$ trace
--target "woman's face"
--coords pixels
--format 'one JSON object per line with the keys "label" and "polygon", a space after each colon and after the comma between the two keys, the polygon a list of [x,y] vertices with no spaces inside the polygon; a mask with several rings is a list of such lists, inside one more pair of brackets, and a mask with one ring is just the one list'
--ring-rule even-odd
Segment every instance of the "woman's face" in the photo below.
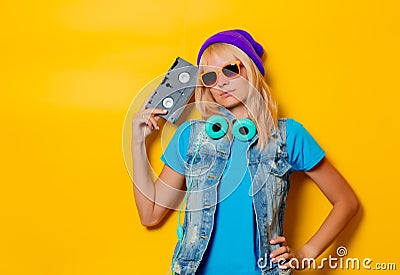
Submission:
{"label": "woman's face", "polygon": [[[246,69],[243,65],[240,65],[240,76],[232,79],[227,78],[220,70],[218,73],[218,78],[216,84],[210,88],[211,93],[216,103],[223,106],[231,111],[235,115],[240,117],[247,116],[247,110],[245,106],[246,100],[249,90],[249,86]],[[232,54],[231,58],[221,56],[214,52],[213,51],[206,60],[207,67],[205,65],[204,72],[213,70],[218,69],[230,63],[238,61]]]}

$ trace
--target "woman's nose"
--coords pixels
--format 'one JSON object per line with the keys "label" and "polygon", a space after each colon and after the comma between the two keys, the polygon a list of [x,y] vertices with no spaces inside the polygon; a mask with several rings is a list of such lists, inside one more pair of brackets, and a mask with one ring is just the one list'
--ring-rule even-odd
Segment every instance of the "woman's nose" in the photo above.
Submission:
{"label": "woman's nose", "polygon": [[217,85],[220,87],[222,87],[228,84],[229,84],[229,79],[225,77],[225,76],[222,72],[218,72],[218,78]]}

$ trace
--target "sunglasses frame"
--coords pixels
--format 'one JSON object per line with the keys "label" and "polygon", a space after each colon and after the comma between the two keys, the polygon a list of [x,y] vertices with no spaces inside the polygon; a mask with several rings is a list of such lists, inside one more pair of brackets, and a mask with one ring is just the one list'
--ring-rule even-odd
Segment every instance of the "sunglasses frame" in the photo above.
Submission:
{"label": "sunglasses frame", "polygon": [[[204,72],[198,76],[202,84],[206,87],[213,87],[217,82],[218,84],[219,72],[221,72],[226,78],[230,79],[234,79],[240,76],[241,70],[240,68],[242,64],[243,65],[241,61],[239,60],[238,60],[234,62],[230,62],[226,64],[220,68],[215,70],[209,70],[211,71]],[[226,75],[223,71],[224,68],[230,65],[235,65],[233,64],[237,65],[238,69],[238,73],[232,77],[226,76]],[[206,74],[212,72],[216,74],[216,81],[210,85],[206,85],[203,81],[202,77]]]}

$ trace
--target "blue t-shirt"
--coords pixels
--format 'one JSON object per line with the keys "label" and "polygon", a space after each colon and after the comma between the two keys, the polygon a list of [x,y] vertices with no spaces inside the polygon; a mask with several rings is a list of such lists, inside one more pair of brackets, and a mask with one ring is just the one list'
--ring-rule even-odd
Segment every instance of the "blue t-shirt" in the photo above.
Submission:
{"label": "blue t-shirt", "polygon": [[[257,266],[257,253],[258,247],[255,220],[250,192],[251,188],[251,178],[247,166],[246,154],[249,143],[233,139],[230,158],[218,187],[218,204],[215,215],[215,224],[209,244],[198,270],[198,274],[209,275],[215,274],[246,275],[259,275],[261,271]],[[325,153],[314,139],[302,125],[293,119],[288,119],[286,127],[288,160],[292,167],[292,171],[308,171],[321,161]],[[189,122],[184,122],[177,130],[161,158],[164,163],[179,173],[184,174],[186,157],[190,134]]]}

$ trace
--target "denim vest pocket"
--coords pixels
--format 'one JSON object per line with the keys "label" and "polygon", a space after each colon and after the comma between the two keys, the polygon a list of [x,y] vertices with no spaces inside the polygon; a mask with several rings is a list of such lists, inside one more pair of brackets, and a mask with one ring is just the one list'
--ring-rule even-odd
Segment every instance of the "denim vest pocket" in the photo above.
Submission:
{"label": "denim vest pocket", "polygon": [[214,165],[216,161],[216,157],[215,148],[214,144],[206,142],[208,143],[202,143],[199,148],[190,148],[187,153],[187,160],[185,164],[188,177],[189,176],[201,176],[208,172],[213,165]]}
{"label": "denim vest pocket", "polygon": [[286,182],[284,179],[284,177],[289,170],[290,170],[291,166],[284,158],[278,158],[274,155],[268,155],[259,161],[256,175],[268,175],[260,181],[260,178],[253,183],[258,185],[256,189],[258,189],[257,192],[264,184],[268,185],[266,187],[273,195],[278,196],[282,195],[286,188]]}
{"label": "denim vest pocket", "polygon": [[291,166],[287,161],[285,158],[269,158],[267,159],[269,166],[270,164],[270,172],[274,175],[278,177],[282,177],[290,170]]}

